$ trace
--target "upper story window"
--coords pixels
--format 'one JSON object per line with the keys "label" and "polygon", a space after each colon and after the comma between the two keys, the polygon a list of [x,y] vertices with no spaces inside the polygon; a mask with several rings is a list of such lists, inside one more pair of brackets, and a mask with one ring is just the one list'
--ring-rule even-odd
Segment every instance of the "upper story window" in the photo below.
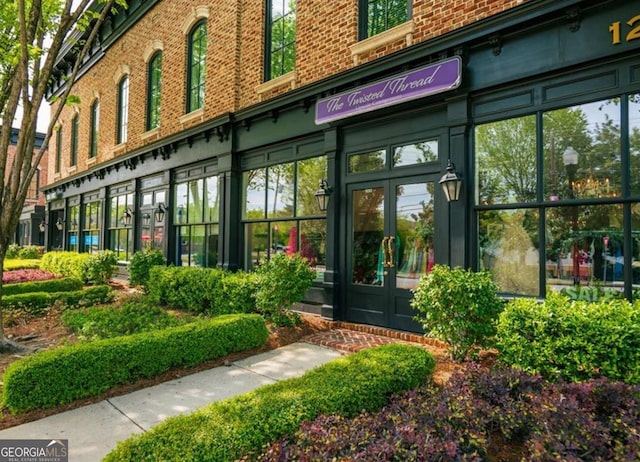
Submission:
{"label": "upper story window", "polygon": [[146,129],[149,130],[159,127],[160,123],[161,81],[162,57],[162,52],[157,50],[153,55],[148,64],[147,106],[147,112]]}
{"label": "upper story window", "polygon": [[72,120],[71,133],[71,142],[70,163],[70,167],[76,166],[77,162],[78,147],[79,125],[79,115],[75,114]]}
{"label": "upper story window", "polygon": [[97,156],[98,152],[98,144],[99,122],[99,100],[95,99],[91,106],[90,119],[90,124],[89,157],[92,158]]}
{"label": "upper story window", "polygon": [[296,0],[267,0],[267,24],[266,28],[267,36],[265,41],[266,45],[265,82],[288,73],[295,69],[296,14]]}
{"label": "upper story window", "polygon": [[411,0],[359,0],[359,38],[362,40],[376,35],[408,21],[411,17]]}
{"label": "upper story window", "polygon": [[206,71],[207,29],[205,20],[201,20],[192,28],[188,38],[187,99],[186,110],[187,114],[203,107],[204,103]]}
{"label": "upper story window", "polygon": [[127,141],[128,114],[129,98],[129,75],[124,75],[121,79],[118,85],[117,129],[117,138],[116,140],[117,144],[123,143]]}
{"label": "upper story window", "polygon": [[56,153],[54,171],[56,173],[60,173],[61,166],[62,152],[62,127],[58,126],[56,130]]}

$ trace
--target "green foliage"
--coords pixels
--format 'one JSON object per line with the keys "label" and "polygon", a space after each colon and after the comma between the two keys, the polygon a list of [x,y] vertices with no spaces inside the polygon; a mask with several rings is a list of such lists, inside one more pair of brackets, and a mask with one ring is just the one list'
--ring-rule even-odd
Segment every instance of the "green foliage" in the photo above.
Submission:
{"label": "green foliage", "polygon": [[21,248],[18,254],[18,258],[25,260],[35,260],[40,259],[43,253],[43,247],[30,245],[32,246],[25,246]]}
{"label": "green foliage", "polygon": [[186,310],[196,313],[204,313],[212,315],[255,312],[255,303],[254,294],[255,290],[254,275],[250,273],[239,272],[234,273],[220,269],[185,267],[172,267],[152,266],[149,271],[148,290],[150,299],[153,303],[167,305],[173,308]]}
{"label": "green foliage", "polygon": [[495,333],[495,322],[503,307],[503,302],[497,297],[497,287],[493,281],[489,272],[474,272],[460,268],[451,269],[442,265],[435,265],[430,273],[422,277],[414,292],[414,297],[411,302],[412,307],[420,313],[415,319],[420,323],[427,334],[450,344],[450,355],[457,360],[462,360],[477,353],[479,347],[489,347]]}
{"label": "green foliage", "polygon": [[106,284],[116,271],[117,267],[117,257],[115,253],[109,250],[103,250],[94,254],[60,251],[47,252],[42,258],[40,268],[62,276],[75,278],[85,283],[102,284]]}
{"label": "green foliage", "polygon": [[170,314],[162,308],[140,301],[133,300],[124,303],[119,309],[111,306],[92,307],[82,310],[67,310],[62,315],[62,322],[77,334],[81,340],[95,340],[174,327],[194,321],[193,318],[180,319]]}
{"label": "green foliage", "polygon": [[497,343],[502,361],[533,373],[538,373],[551,380],[581,381],[593,377],[604,376],[629,383],[640,383],[640,301],[632,304],[625,300],[608,300],[595,303],[572,301],[558,293],[550,293],[543,303],[528,299],[517,299],[510,302],[500,317],[497,327]]}
{"label": "green foliage", "polygon": [[13,243],[8,246],[5,256],[6,259],[19,259],[20,247],[17,243]]}
{"label": "green foliage", "polygon": [[46,292],[51,293],[55,292],[76,291],[82,289],[82,283],[76,279],[70,278],[62,278],[58,279],[52,279],[40,281],[16,283],[17,284],[5,284],[2,289],[3,296],[28,293],[33,292]]}
{"label": "green foliage", "polygon": [[277,254],[256,270],[256,280],[257,288],[255,296],[257,308],[268,319],[282,325],[295,324],[299,320],[295,314],[287,311],[293,304],[301,301],[315,278],[315,271],[311,269],[306,259],[297,254],[293,255]]}
{"label": "green foliage", "polygon": [[308,372],[301,377],[289,379],[261,387],[252,392],[210,405],[190,415],[173,417],[146,433],[132,437],[122,443],[103,460],[110,461],[171,460],[208,462],[236,461],[246,453],[259,450],[263,445],[297,429],[301,422],[314,418],[322,413],[329,414],[337,413],[352,416],[364,409],[374,411],[381,408],[390,394],[415,387],[433,373],[435,362],[432,356],[422,348],[397,344],[391,344],[362,351],[353,355],[333,361]]}
{"label": "green foliage", "polygon": [[3,378],[3,403],[13,414],[32,409],[47,408],[71,402],[78,399],[97,395],[115,386],[158,375],[174,367],[188,367],[234,352],[262,346],[267,339],[268,333],[263,319],[256,315],[228,315],[162,330],[84,343],[40,352],[15,362],[8,367]]}
{"label": "green foliage", "polygon": [[61,304],[67,307],[91,306],[97,304],[106,303],[112,300],[111,288],[105,285],[90,287],[80,290],[57,292],[38,292],[20,293],[2,297],[2,305],[4,309],[22,310],[34,314],[40,314],[56,304]]}
{"label": "green foliage", "polygon": [[147,291],[147,286],[149,278],[149,271],[152,266],[160,265],[165,267],[166,263],[166,260],[162,251],[158,249],[145,249],[145,250],[134,253],[131,258],[128,267],[130,285],[135,286],[142,286],[143,290]]}
{"label": "green foliage", "polygon": [[31,260],[15,259],[5,259],[3,263],[3,271],[10,271],[24,269],[40,269],[40,260],[34,260],[36,259]]}

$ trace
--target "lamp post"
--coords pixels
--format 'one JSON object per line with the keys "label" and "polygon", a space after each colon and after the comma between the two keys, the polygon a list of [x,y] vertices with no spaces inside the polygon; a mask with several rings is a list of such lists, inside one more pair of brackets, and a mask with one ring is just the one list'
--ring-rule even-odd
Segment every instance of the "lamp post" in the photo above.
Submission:
{"label": "lamp post", "polygon": [[[562,156],[563,163],[566,168],[569,191],[569,199],[575,199],[575,191],[574,187],[575,183],[575,176],[577,172],[579,155],[572,146],[567,147]],[[578,206],[572,205],[572,213],[571,224],[574,237],[572,248],[573,267],[572,271],[573,275],[573,285],[579,285],[580,281],[579,270],[580,272],[579,261],[579,249],[577,236]]]}

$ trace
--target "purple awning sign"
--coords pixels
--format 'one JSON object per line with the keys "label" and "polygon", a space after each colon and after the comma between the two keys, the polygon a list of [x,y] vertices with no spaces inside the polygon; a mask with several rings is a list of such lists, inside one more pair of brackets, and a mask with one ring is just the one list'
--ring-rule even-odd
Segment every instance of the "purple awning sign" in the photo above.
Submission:
{"label": "purple awning sign", "polygon": [[458,55],[451,58],[417,69],[390,77],[383,80],[319,100],[316,105],[315,124],[321,124],[337,120],[407,101],[451,90],[457,88],[461,82],[461,59]]}

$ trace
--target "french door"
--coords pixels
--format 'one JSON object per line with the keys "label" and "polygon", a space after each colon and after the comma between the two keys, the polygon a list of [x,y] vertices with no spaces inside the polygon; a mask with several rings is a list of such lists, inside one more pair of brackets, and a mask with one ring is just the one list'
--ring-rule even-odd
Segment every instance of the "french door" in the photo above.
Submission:
{"label": "french door", "polygon": [[410,306],[411,290],[417,286],[421,276],[429,272],[437,259],[436,214],[438,177],[434,175],[421,175],[417,177],[408,177],[351,184],[348,188],[346,267],[346,317],[348,321],[382,326],[409,331],[420,331],[420,325],[412,319],[416,313]]}

